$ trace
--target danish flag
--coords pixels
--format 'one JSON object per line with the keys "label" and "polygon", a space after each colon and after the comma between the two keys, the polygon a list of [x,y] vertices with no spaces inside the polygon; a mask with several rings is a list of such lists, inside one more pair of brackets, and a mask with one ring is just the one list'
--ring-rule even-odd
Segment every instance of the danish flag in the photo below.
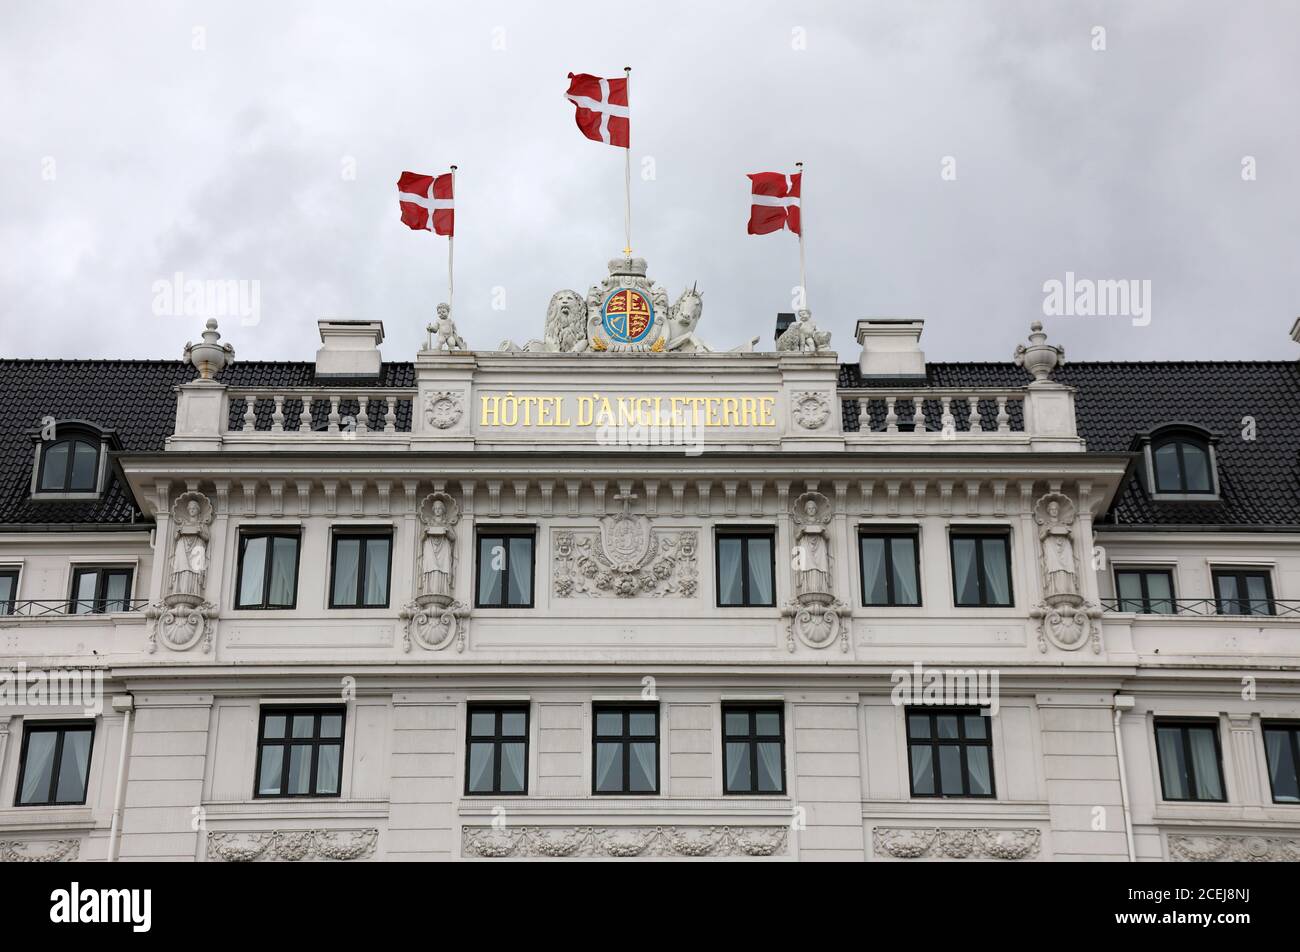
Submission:
{"label": "danish flag", "polygon": [[802,173],[795,173],[789,176],[778,172],[762,172],[748,174],[752,184],[751,213],[748,224],[748,234],[766,234],[786,228],[796,235],[800,234],[800,197]]}
{"label": "danish flag", "polygon": [[413,230],[429,230],[439,235],[454,236],[453,174],[449,172],[438,176],[425,175],[403,171],[397,183],[402,222]]}
{"label": "danish flag", "polygon": [[588,74],[569,73],[570,84],[565,97],[576,106],[575,118],[578,128],[587,138],[621,148],[630,148],[630,117],[627,86],[628,78],[605,79]]}

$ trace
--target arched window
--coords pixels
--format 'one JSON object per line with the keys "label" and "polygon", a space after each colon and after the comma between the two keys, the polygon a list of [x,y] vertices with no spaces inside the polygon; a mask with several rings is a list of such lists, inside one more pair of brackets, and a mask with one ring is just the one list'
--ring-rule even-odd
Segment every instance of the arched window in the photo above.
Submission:
{"label": "arched window", "polygon": [[37,482],[37,492],[96,492],[98,479],[100,445],[84,437],[69,437],[55,440],[44,445],[40,453],[40,469]]}
{"label": "arched window", "polygon": [[1150,494],[1158,498],[1216,498],[1219,492],[1219,483],[1216,471],[1215,439],[1210,433],[1195,425],[1179,423],[1165,426],[1138,440],[1145,448],[1145,459]]}

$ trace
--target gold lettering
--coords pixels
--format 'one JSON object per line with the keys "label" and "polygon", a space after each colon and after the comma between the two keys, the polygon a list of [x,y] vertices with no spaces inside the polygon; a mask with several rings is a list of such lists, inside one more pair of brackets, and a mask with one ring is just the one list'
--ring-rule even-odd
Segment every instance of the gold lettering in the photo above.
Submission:
{"label": "gold lettering", "polygon": [[501,398],[500,419],[501,426],[513,427],[518,424],[518,399],[514,396],[512,392],[508,392]]}
{"label": "gold lettering", "polygon": [[756,401],[754,397],[747,396],[741,398],[741,421],[740,425],[743,427],[752,427],[757,425],[757,416]]}
{"label": "gold lettering", "polygon": [[758,397],[760,406],[760,426],[768,427],[775,426],[773,416],[775,397],[771,396]]}
{"label": "gold lettering", "polygon": [[723,409],[723,415],[722,417],[724,426],[739,426],[740,424],[738,405],[740,401],[734,397],[726,397],[722,399]]}
{"label": "gold lettering", "polygon": [[589,426],[593,423],[595,394],[591,396],[578,396],[578,426],[583,427]]}
{"label": "gold lettering", "polygon": [[499,425],[498,414],[498,404],[499,398],[495,396],[482,395],[481,400],[481,414],[480,427],[495,426]]}

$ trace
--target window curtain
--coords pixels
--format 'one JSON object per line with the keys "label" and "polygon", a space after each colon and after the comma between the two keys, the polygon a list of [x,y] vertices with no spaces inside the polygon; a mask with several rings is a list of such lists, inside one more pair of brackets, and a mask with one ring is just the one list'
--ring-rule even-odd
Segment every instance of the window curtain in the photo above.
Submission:
{"label": "window curtain", "polygon": [[968,605],[979,605],[978,583],[976,578],[975,541],[970,539],[958,539],[953,541],[953,552],[954,570],[959,604]]}
{"label": "window curtain", "polygon": [[531,587],[533,566],[532,553],[532,538],[514,538],[509,540],[509,597],[511,605],[527,605],[532,599]]}
{"label": "window curtain", "polygon": [[747,743],[727,742],[727,790],[732,791],[750,791],[752,787],[752,779],[749,775],[749,764],[748,747]]}
{"label": "window curtain", "polygon": [[718,555],[719,561],[718,570],[720,602],[724,605],[738,605],[742,603],[743,594],[740,551],[741,541],[737,539],[721,539],[718,546]]}
{"label": "window curtain", "polygon": [[383,605],[387,600],[389,557],[389,542],[385,539],[367,539],[366,562],[366,575],[364,595],[364,605]]}
{"label": "window curtain", "polygon": [[502,764],[501,777],[501,788],[502,792],[519,791],[524,790],[525,750],[524,743],[506,743],[501,745]]}
{"label": "window curtain", "polygon": [[338,792],[339,788],[340,766],[340,747],[336,745],[321,745],[318,749],[317,787],[315,791],[319,794],[333,794]]}
{"label": "window curtain", "polygon": [[772,563],[771,542],[766,539],[749,539],[748,544],[748,566],[751,604],[763,605],[773,602],[772,585]]}
{"label": "window curtain", "polygon": [[476,743],[471,745],[469,771],[470,775],[469,788],[472,792],[490,792],[492,788],[493,772],[493,744]]}
{"label": "window curtain", "polygon": [[246,540],[241,569],[239,605],[259,605],[262,601],[267,539],[263,537]]}
{"label": "window curtain", "polygon": [[1169,574],[1157,572],[1146,575],[1149,604],[1148,612],[1159,614],[1173,614],[1173,609],[1171,581]]}
{"label": "window curtain", "polygon": [[97,448],[92,444],[78,441],[74,444],[73,467],[69,489],[75,491],[94,491],[96,484],[98,453]]}
{"label": "window curtain", "polygon": [[917,794],[930,794],[935,793],[931,749],[928,745],[917,745],[911,747],[912,778],[913,792]]}
{"label": "window curtain", "polygon": [[864,587],[864,601],[870,605],[884,605],[887,600],[887,588],[883,565],[885,540],[879,537],[863,537],[860,545]]}
{"label": "window curtain", "polygon": [[1289,733],[1281,730],[1265,730],[1264,736],[1272,790],[1275,801],[1296,802],[1300,799],[1300,791],[1297,784],[1297,771],[1292,752]]}
{"label": "window curtain", "polygon": [[296,562],[297,540],[289,538],[274,538],[273,543],[273,556],[268,605],[289,605],[293,603]]}
{"label": "window curtain", "polygon": [[1221,799],[1223,794],[1214,734],[1209,728],[1194,728],[1189,731],[1192,760],[1197,782],[1198,790],[1193,792],[1198,799]]}
{"label": "window curtain", "polygon": [[1010,597],[1006,541],[1001,538],[982,539],[986,591],[990,603],[1004,605],[1010,603]]}
{"label": "window curtain", "polygon": [[616,743],[601,743],[597,745],[596,770],[597,789],[603,791],[611,791],[620,789],[622,781],[621,745]]}
{"label": "window curtain", "polygon": [[991,772],[987,748],[973,747],[967,747],[966,753],[970,779],[970,793],[986,795],[992,792],[991,779]]}
{"label": "window curtain", "polygon": [[771,742],[759,742],[758,747],[758,790],[763,792],[780,791],[782,784],[782,770],[780,748],[780,744]]}
{"label": "window curtain", "polygon": [[355,539],[339,539],[336,545],[335,560],[334,601],[339,604],[348,605],[356,604],[359,551],[359,541]]}
{"label": "window curtain", "polygon": [[1269,604],[1267,589],[1264,576],[1260,575],[1247,575],[1245,579],[1246,585],[1246,593],[1250,600],[1245,613],[1254,614],[1271,614],[1271,608]]}
{"label": "window curtain", "polygon": [[1186,480],[1186,487],[1188,491],[1210,492],[1211,488],[1208,455],[1201,447],[1185,441],[1182,445]]}
{"label": "window curtain", "polygon": [[478,598],[480,603],[486,605],[499,605],[501,601],[501,581],[503,573],[504,560],[498,552],[503,540],[485,537],[480,539],[479,552],[479,571]]}
{"label": "window curtain", "polygon": [[901,605],[915,605],[919,603],[916,573],[915,539],[909,538],[894,538],[891,543],[892,565],[896,602]]}
{"label": "window curtain", "polygon": [[631,744],[631,765],[635,768],[630,772],[629,785],[632,790],[650,791],[656,786],[656,743],[637,742]]}
{"label": "window curtain", "polygon": [[1158,759],[1166,799],[1188,799],[1188,794],[1186,780],[1187,774],[1183,759],[1183,750],[1180,731],[1176,729],[1162,728],[1157,730]]}
{"label": "window curtain", "polygon": [[42,731],[29,734],[27,752],[20,803],[44,802],[48,796],[57,737],[57,733],[53,731]]}

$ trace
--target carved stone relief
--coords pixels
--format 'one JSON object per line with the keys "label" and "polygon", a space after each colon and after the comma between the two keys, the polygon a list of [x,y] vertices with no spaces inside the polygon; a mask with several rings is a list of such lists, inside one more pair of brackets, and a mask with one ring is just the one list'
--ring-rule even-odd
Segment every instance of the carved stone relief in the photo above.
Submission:
{"label": "carved stone relief", "polygon": [[695,530],[654,529],[648,516],[635,514],[630,511],[631,496],[618,496],[624,507],[621,512],[602,518],[597,530],[568,530],[554,533],[553,572],[553,590],[558,597],[669,597],[694,598],[698,591],[697,549],[699,540]]}
{"label": "carved stone relief", "polygon": [[815,391],[795,392],[792,396],[792,413],[795,423],[801,428],[811,430],[819,429],[826,423],[830,416],[831,407],[830,402],[826,394]]}
{"label": "carved stone relief", "polygon": [[420,504],[418,512],[422,527],[417,575],[417,596],[398,615],[404,627],[404,650],[410,652],[413,643],[430,650],[438,650],[455,642],[458,651],[464,651],[470,613],[469,607],[455,599],[455,576],[457,560],[457,525],[460,518],[460,505],[445,492],[435,492],[425,497]]}
{"label": "carved stone relief", "polygon": [[574,858],[606,857],[619,858],[652,857],[766,857],[788,855],[788,828],[784,826],[721,827],[515,827],[501,829],[465,826],[462,831],[462,855],[468,857],[494,858],[521,857]]}
{"label": "carved stone relief", "polygon": [[1300,862],[1300,838],[1256,835],[1195,835],[1169,834],[1167,840],[1170,859],[1177,861],[1208,862]]}
{"label": "carved stone relief", "polygon": [[209,832],[207,836],[207,856],[209,860],[230,862],[323,860],[346,861],[361,859],[371,856],[375,851],[378,835],[377,828],[341,830],[297,830]]}
{"label": "carved stone relief", "polygon": [[1033,828],[1000,829],[986,828],[937,828],[875,827],[872,832],[875,852],[901,859],[914,859],[928,857],[951,859],[989,859],[1018,860],[1036,856],[1040,850],[1041,831]]}
{"label": "carved stone relief", "polygon": [[439,429],[448,429],[457,425],[461,420],[463,413],[463,405],[462,396],[459,392],[440,391],[426,395],[425,406],[425,419],[428,424]]}
{"label": "carved stone relief", "polygon": [[79,855],[80,839],[63,839],[61,840],[36,840],[30,841],[0,840],[0,862],[71,862],[77,860]]}

